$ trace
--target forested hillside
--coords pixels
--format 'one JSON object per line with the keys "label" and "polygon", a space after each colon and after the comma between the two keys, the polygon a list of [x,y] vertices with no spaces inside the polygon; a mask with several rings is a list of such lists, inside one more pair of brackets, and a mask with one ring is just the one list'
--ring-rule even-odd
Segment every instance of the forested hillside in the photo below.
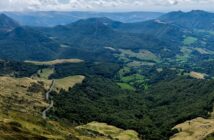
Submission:
{"label": "forested hillside", "polygon": [[[155,19],[140,22],[126,23],[115,21],[106,17],[93,17],[88,19],[84,18],[68,24],[51,27],[32,27],[22,26],[12,19],[4,15],[0,15],[0,79],[2,83],[0,101],[0,106],[4,107],[0,116],[0,135],[6,139],[18,136],[24,139],[34,138],[55,139],[115,139],[124,140],[124,137],[132,140],[167,140],[176,136],[185,131],[176,127],[180,123],[188,124],[189,120],[199,117],[206,119],[212,116],[214,97],[214,39],[213,28],[214,14],[203,11],[192,11],[187,13],[181,12],[171,12]],[[208,134],[212,138],[213,130]],[[8,137],[8,133],[13,133],[12,137]],[[41,118],[44,111],[46,117]],[[31,111],[26,111],[25,106]],[[196,133],[189,133],[190,136]],[[207,136],[200,136],[205,139]],[[33,115],[38,116],[38,120]]]}

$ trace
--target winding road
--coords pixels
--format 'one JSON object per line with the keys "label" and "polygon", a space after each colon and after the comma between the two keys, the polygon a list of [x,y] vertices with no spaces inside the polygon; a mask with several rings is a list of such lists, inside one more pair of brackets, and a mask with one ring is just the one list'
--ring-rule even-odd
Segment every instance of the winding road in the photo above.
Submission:
{"label": "winding road", "polygon": [[48,107],[42,112],[42,116],[44,120],[45,119],[47,118],[47,112],[53,107],[54,103],[54,101],[52,100],[50,100],[50,94],[53,90],[55,84],[55,80],[52,80],[52,82],[50,88],[46,93],[45,95],[45,99],[46,101],[50,101],[50,103]]}

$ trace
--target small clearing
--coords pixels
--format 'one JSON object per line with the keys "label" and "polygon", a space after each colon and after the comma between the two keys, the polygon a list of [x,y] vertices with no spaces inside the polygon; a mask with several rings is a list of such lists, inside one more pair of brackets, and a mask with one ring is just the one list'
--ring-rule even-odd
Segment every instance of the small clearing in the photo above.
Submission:
{"label": "small clearing", "polygon": [[192,71],[191,73],[190,71],[190,76],[193,78],[199,79],[203,79],[201,80],[205,79],[206,74],[201,73]]}
{"label": "small clearing", "polygon": [[70,87],[71,88],[77,84],[81,84],[85,78],[85,76],[80,75],[70,76],[59,79],[49,79],[49,76],[54,73],[54,68],[44,68],[46,69],[42,69],[37,72],[37,75],[36,75],[32,78],[35,79],[39,81],[43,81],[44,83],[48,83],[50,84],[52,80],[55,80],[55,88],[53,88],[57,91],[60,91],[58,90],[63,89],[67,91],[68,91]]}
{"label": "small clearing", "polygon": [[120,87],[121,88],[126,90],[130,90],[134,91],[136,89],[127,83],[117,83]]}
{"label": "small clearing", "polygon": [[197,41],[198,39],[194,37],[189,36],[185,38],[183,42],[184,45],[191,45]]}
{"label": "small clearing", "polygon": [[181,51],[182,54],[180,54],[176,56],[176,60],[180,62],[184,62],[188,61],[189,58],[191,58],[192,51],[193,52],[191,48],[187,47],[182,47],[180,51]]}
{"label": "small clearing", "polygon": [[57,60],[49,61],[24,61],[27,63],[31,63],[37,65],[54,65],[58,64],[71,63],[79,63],[84,61],[80,59],[55,59]]}
{"label": "small clearing", "polygon": [[195,50],[201,54],[210,54],[210,55],[214,54],[214,51],[209,50],[202,48],[195,48]]}
{"label": "small clearing", "polygon": [[112,51],[116,51],[116,49],[111,47],[106,47],[104,48]]}
{"label": "small clearing", "polygon": [[39,78],[45,79],[49,79],[49,76],[53,74],[54,73],[54,69],[52,68],[44,68],[46,69],[42,69],[38,71],[38,74]]}
{"label": "small clearing", "polygon": [[132,50],[120,49],[119,50],[121,54],[120,55],[121,58],[125,57],[125,58],[129,57],[127,58],[134,58],[139,59],[143,61],[143,60],[146,61],[151,61],[158,62],[160,61],[158,57],[154,54],[151,52],[147,50],[139,50],[139,52],[133,52]]}
{"label": "small clearing", "polygon": [[77,75],[75,76],[71,76],[60,79],[55,79],[56,83],[56,88],[61,89],[67,90],[68,92],[69,88],[71,88],[77,84],[81,84],[85,78],[86,77],[81,75]]}

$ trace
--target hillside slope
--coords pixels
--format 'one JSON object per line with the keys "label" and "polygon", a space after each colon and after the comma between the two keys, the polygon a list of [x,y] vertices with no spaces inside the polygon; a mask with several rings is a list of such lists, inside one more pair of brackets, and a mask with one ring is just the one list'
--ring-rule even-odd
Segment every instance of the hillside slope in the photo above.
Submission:
{"label": "hillside slope", "polygon": [[19,26],[21,25],[17,24],[19,23],[14,20],[8,17],[4,14],[0,14],[0,32],[6,32],[10,31]]}
{"label": "hillside slope", "polygon": [[166,22],[168,23],[175,24],[181,27],[184,27],[192,29],[197,29],[210,30],[214,30],[214,13],[210,13],[205,11],[196,10],[192,10],[194,11],[186,12],[177,11],[179,12],[172,12],[164,15],[159,18],[162,22]]}

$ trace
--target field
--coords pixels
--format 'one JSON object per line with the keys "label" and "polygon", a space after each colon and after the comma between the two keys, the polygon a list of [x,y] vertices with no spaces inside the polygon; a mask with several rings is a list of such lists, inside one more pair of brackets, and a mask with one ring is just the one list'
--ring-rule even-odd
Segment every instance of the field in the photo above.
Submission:
{"label": "field", "polygon": [[210,54],[210,55],[214,54],[214,52],[213,51],[201,48],[193,48],[201,54]]}
{"label": "field", "polygon": [[136,89],[127,83],[117,83],[122,89],[130,90],[134,90]]}
{"label": "field", "polygon": [[205,139],[208,135],[214,132],[214,120],[212,119],[196,118],[197,119],[190,120],[176,126],[174,128],[178,129],[180,132],[176,134],[176,135],[171,138],[171,140],[201,140]]}
{"label": "field", "polygon": [[194,71],[190,72],[190,76],[197,79],[205,79],[205,74],[200,73],[196,72],[192,72]]}
{"label": "field", "polygon": [[[82,83],[82,82],[85,78],[86,77],[79,75],[75,75],[77,76],[72,76],[66,77],[59,79],[54,79],[56,83],[55,88],[57,91],[61,89],[68,90],[68,89],[73,87],[74,85]],[[50,83],[51,81],[50,79],[49,81],[49,76],[54,73],[54,69],[52,68],[46,68],[38,71],[38,75],[32,78],[39,80],[40,81],[41,81]]]}
{"label": "field", "polygon": [[46,69],[42,69],[38,71],[39,78],[45,79],[49,79],[49,76],[54,73],[54,69],[52,68],[44,68]]}
{"label": "field", "polygon": [[[102,136],[102,139],[108,140],[112,139],[123,140],[139,140],[138,135],[139,134],[132,130],[126,130],[120,129],[114,126],[109,125],[105,123],[93,122],[89,123],[88,124],[76,127],[76,128],[77,131],[81,131],[90,135],[98,135]],[[82,140],[88,139],[87,138],[87,136],[83,136],[79,138]],[[96,140],[96,138],[94,139]]]}
{"label": "field", "polygon": [[139,74],[135,74],[128,76],[124,76],[120,78],[121,83],[119,83],[119,84],[121,88],[133,90],[133,89],[132,87],[144,89],[148,89],[148,85],[146,84],[144,76],[143,76]]}
{"label": "field", "polygon": [[22,113],[16,112],[12,112],[9,114],[10,118],[6,115],[1,115],[0,120],[0,134],[1,140],[16,139],[53,139],[64,140],[68,139],[91,140],[100,140],[104,139],[106,140],[110,140],[113,138],[115,138],[119,140],[139,140],[138,135],[138,133],[132,130],[125,130],[103,123],[93,122],[85,125],[77,126],[75,127],[73,124],[69,123],[58,122],[49,120],[43,120],[40,116],[36,116],[32,114],[27,114],[23,115]]}
{"label": "field", "polygon": [[189,57],[190,59],[191,57],[192,50],[191,49],[186,47],[182,47],[180,51],[183,53],[181,54],[176,56],[176,60],[181,62],[185,62],[188,61]]}
{"label": "field", "polygon": [[[180,132],[176,134],[169,140],[172,140],[206,140],[214,140],[214,111],[210,113],[210,117],[207,119],[206,119],[199,117],[195,119],[187,121],[183,123],[177,125],[172,129],[176,129]],[[214,107],[213,109],[214,110]]]}
{"label": "field", "polygon": [[86,77],[79,75],[75,75],[77,76],[71,76],[60,79],[55,79],[56,83],[56,88],[61,89],[68,90],[68,89],[73,87],[74,85],[82,83],[82,82],[85,78]]}
{"label": "field", "polygon": [[[38,81],[28,78],[20,78],[4,77],[0,77],[0,95],[1,97],[0,101],[1,111],[17,110],[17,109],[22,112],[32,112],[32,110],[37,110],[38,112],[47,105],[44,101],[43,98],[43,94],[48,87],[49,85],[44,84],[46,83],[39,83]],[[38,89],[34,88],[37,87],[38,87]],[[21,102],[22,104],[19,103]]]}
{"label": "field", "polygon": [[53,65],[67,63],[78,63],[83,62],[83,60],[77,59],[56,59],[58,60],[48,61],[24,61],[27,63],[31,63],[37,65]]}
{"label": "field", "polygon": [[[57,139],[61,140],[72,139],[82,139],[87,138],[87,140],[102,139],[104,136],[106,140],[111,138],[107,137],[108,136],[116,137],[120,140],[128,140],[134,138],[138,139],[138,135],[135,131],[129,130],[126,131],[103,123],[94,122],[84,126],[75,127],[74,125],[70,123],[58,122],[50,120],[43,120],[41,114],[42,110],[48,106],[44,99],[45,90],[50,86],[45,84],[29,78],[20,78],[4,77],[0,77],[0,94],[1,98],[0,103],[0,140],[17,139]],[[70,83],[70,79],[65,79],[63,79],[62,84],[66,84],[66,80]],[[89,135],[85,132],[90,130],[90,134],[94,135]],[[106,134],[106,136],[100,135],[101,134]],[[76,77],[76,79],[84,77]],[[35,87],[39,87],[38,91]],[[94,129],[99,127],[99,130]],[[85,129],[90,126],[87,130]],[[75,77],[70,77],[73,79]]]}
{"label": "field", "polygon": [[194,37],[189,36],[185,38],[183,42],[184,45],[190,45],[196,42],[198,39]]}
{"label": "field", "polygon": [[130,72],[130,68],[128,67],[123,67],[123,68],[119,70],[118,74],[120,77],[124,76],[124,75],[129,73]]}
{"label": "field", "polygon": [[148,61],[146,60],[148,60],[156,62],[159,62],[159,58],[154,54],[151,52],[147,50],[141,50],[138,52],[134,52],[130,50],[120,49],[119,50],[121,54],[120,55],[121,58],[135,58],[143,61],[144,60]]}

